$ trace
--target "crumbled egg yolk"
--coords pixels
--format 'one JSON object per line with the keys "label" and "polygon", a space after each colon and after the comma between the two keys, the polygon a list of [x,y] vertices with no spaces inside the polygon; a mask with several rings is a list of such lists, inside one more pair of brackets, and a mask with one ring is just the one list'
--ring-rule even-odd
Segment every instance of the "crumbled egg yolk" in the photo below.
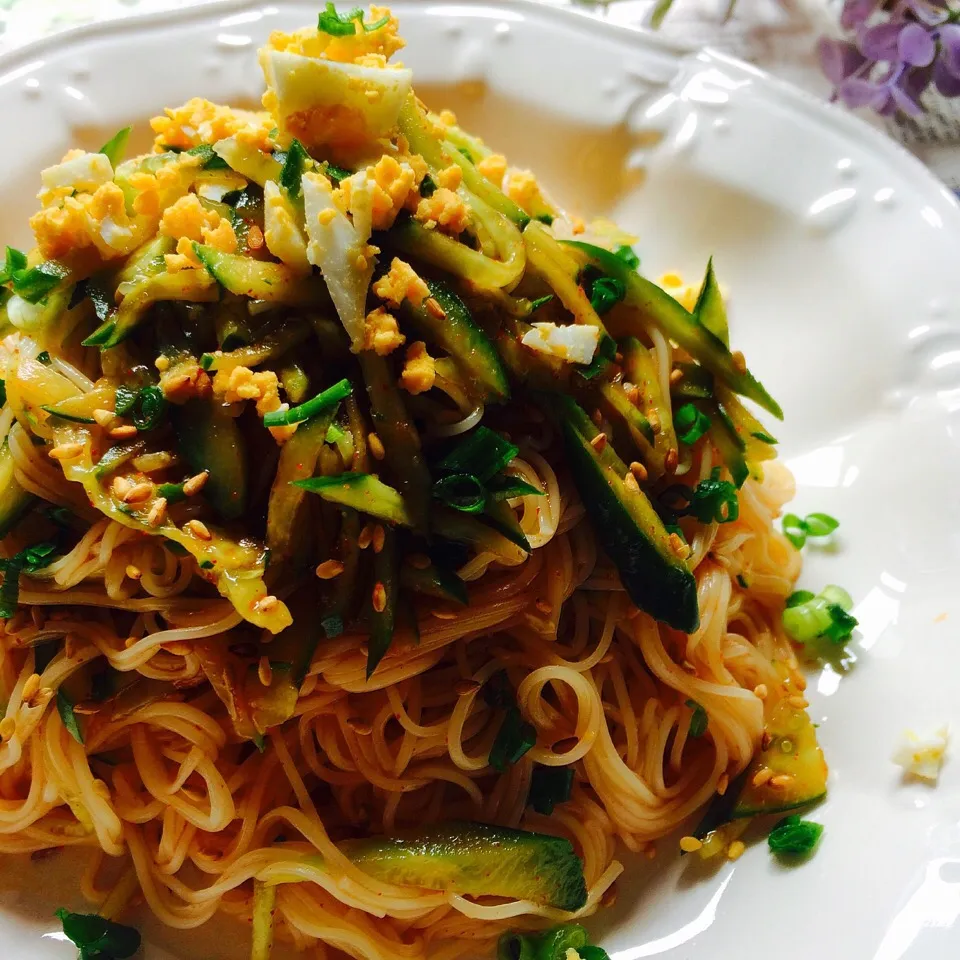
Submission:
{"label": "crumbled egg yolk", "polygon": [[453,235],[459,234],[468,226],[470,210],[468,205],[458,194],[447,188],[440,187],[429,197],[421,199],[416,209],[415,218],[429,229],[439,228],[443,232]]}
{"label": "crumbled egg yolk", "polygon": [[[267,370],[261,371],[254,371],[244,366],[236,366],[229,370],[217,371],[213,381],[213,394],[228,403],[255,400],[257,412],[261,417],[270,412],[288,409],[288,405],[280,401],[278,377],[275,372]],[[296,431],[296,425],[267,428],[278,443],[283,443]]]}
{"label": "crumbled egg yolk", "polygon": [[508,197],[512,200],[526,212],[532,215],[540,208],[546,204],[541,188],[534,174],[528,170],[511,170],[505,177],[503,188]]}
{"label": "crumbled egg yolk", "polygon": [[[427,171],[426,162],[418,155],[404,156],[400,160],[385,153],[375,164],[365,168],[364,173],[370,192],[373,230],[385,230],[391,227],[400,211],[419,200],[417,190]],[[352,185],[349,180],[344,180],[338,189],[333,192],[333,199],[344,212],[348,212],[352,204]]]}
{"label": "crumbled egg yolk", "polygon": [[481,159],[476,165],[479,172],[487,179],[499,187],[503,182],[507,169],[507,162],[505,157],[501,154],[492,154]]}
{"label": "crumbled egg yolk", "polygon": [[193,251],[192,241],[201,242],[225,253],[234,253],[237,249],[237,239],[231,223],[214,211],[205,209],[196,195],[190,193],[165,210],[159,224],[159,233],[177,239],[177,253],[165,255],[167,269],[171,272],[197,267],[201,264]]}
{"label": "crumbled egg yolk", "polygon": [[155,147],[159,152],[166,147],[175,147],[185,150],[201,144],[212,144],[229,137],[234,137],[241,143],[266,152],[272,149],[273,143],[269,135],[275,124],[269,113],[237,110],[197,97],[178,107],[165,109],[165,115],[152,118],[149,124],[156,134]]}
{"label": "crumbled egg yolk", "polygon": [[945,724],[928,737],[920,737],[914,730],[906,730],[899,745],[892,758],[895,763],[904,769],[905,774],[932,782],[936,782],[945,759],[945,755],[948,741],[948,728]]}
{"label": "crumbled egg yolk", "polygon": [[427,391],[433,387],[436,375],[434,358],[428,353],[425,342],[416,341],[407,348],[405,362],[401,375],[401,384],[406,391],[414,395]]}
{"label": "crumbled egg yolk", "polygon": [[382,307],[374,310],[367,315],[364,328],[364,349],[371,349],[381,356],[386,356],[402,345],[405,341],[405,336],[400,332],[396,318]]}
{"label": "crumbled egg yolk", "polygon": [[438,172],[435,178],[435,182],[440,187],[455,190],[461,185],[463,177],[461,168],[454,164]]}
{"label": "crumbled egg yolk", "polygon": [[414,307],[420,307],[430,294],[428,286],[408,263],[398,258],[394,258],[388,272],[373,284],[373,293],[394,308],[398,308],[404,300],[408,300]]}
{"label": "crumbled egg yolk", "polygon": [[356,32],[343,36],[334,36],[311,27],[301,29],[290,35],[276,30],[269,36],[268,47],[274,50],[344,63],[353,63],[364,66],[384,66],[390,57],[405,46],[405,42],[398,34],[399,22],[387,7],[370,6],[370,14],[364,18],[367,26],[388,16],[387,22],[383,26],[371,31],[357,25]]}

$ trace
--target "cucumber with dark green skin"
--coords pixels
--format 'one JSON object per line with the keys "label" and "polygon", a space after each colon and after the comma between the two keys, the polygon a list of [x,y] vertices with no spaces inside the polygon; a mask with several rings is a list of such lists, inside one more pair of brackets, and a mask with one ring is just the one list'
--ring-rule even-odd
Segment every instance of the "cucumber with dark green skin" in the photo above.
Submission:
{"label": "cucumber with dark green skin", "polygon": [[15,478],[13,456],[9,449],[8,443],[5,439],[0,449],[0,538],[5,537],[32,506],[36,499],[34,495],[29,493],[22,488]]}
{"label": "cucumber with dark green skin", "polygon": [[432,563],[425,569],[416,568],[408,562],[402,566],[400,577],[401,585],[407,590],[465,605],[469,602],[465,583],[453,571],[445,570]]}
{"label": "cucumber with dark green skin", "polygon": [[642,410],[655,412],[660,422],[660,429],[653,438],[653,448],[644,459],[644,463],[655,478],[663,474],[668,453],[679,449],[670,408],[662,392],[657,364],[649,349],[633,336],[622,339],[619,345],[623,358],[624,379],[635,385],[638,390],[638,405]]}
{"label": "cucumber with dark green skin", "polygon": [[353,509],[392,523],[412,527],[412,519],[402,497],[396,489],[382,482],[375,475],[347,472],[335,476],[315,477],[294,481],[294,485],[320,496],[329,502]]}
{"label": "cucumber with dark green skin", "polygon": [[692,633],[699,623],[696,581],[687,564],[675,554],[660,518],[643,492],[623,483],[628,470],[608,443],[600,453],[589,443],[599,432],[588,416],[571,398],[558,394],[547,400],[558,413],[567,456],[576,486],[600,542],[617,567],[625,590],[635,604],[656,619],[686,633]]}
{"label": "cucumber with dark green skin", "polygon": [[472,547],[476,553],[490,552],[509,565],[515,565],[523,561],[529,552],[529,543],[523,546],[479,517],[484,516],[465,513],[448,507],[437,506],[431,516],[432,532],[441,538]]}
{"label": "cucumber with dark green skin", "polygon": [[[398,599],[400,590],[399,575],[399,560],[397,548],[397,534],[393,528],[384,528],[384,541],[380,550],[373,555],[373,582],[370,608],[370,627],[366,673],[367,680],[371,677],[392,643],[395,626]],[[376,608],[375,598],[381,585],[383,589],[384,606],[381,611]]]}
{"label": "cucumber with dark green skin", "polygon": [[524,533],[514,510],[506,501],[488,498],[483,514],[484,521],[491,526],[508,540],[515,544],[527,553],[531,553],[531,547]]}
{"label": "cucumber with dark green skin", "polygon": [[208,469],[209,475],[202,494],[220,516],[226,519],[235,519],[243,515],[247,504],[247,471],[245,442],[234,418],[211,400],[195,399],[180,406],[171,405],[170,414],[178,441],[177,448],[196,474]]}
{"label": "cucumber with dark green skin", "polygon": [[[726,344],[661,288],[638,274],[616,255],[591,244],[573,240],[561,242],[584,251],[609,275],[623,282],[626,289],[625,304],[635,309],[642,318],[658,326],[666,335],[704,367],[738,393],[754,401],[779,419],[783,417],[781,408],[761,384],[748,370],[739,368]],[[637,333],[629,314],[611,313],[607,320],[608,328],[615,338]]]}
{"label": "cucumber with dark green skin", "polygon": [[341,842],[340,848],[362,871],[387,882],[474,896],[498,896],[521,899],[567,911],[580,910],[586,903],[587,895],[582,862],[567,839],[553,836],[472,822],[447,822],[423,827],[391,837],[376,837]]}
{"label": "cucumber with dark green skin", "polygon": [[408,414],[400,391],[386,359],[369,350],[363,350],[358,356],[369,400],[373,427],[386,452],[385,463],[403,499],[412,524],[417,530],[426,531],[428,526],[431,492],[431,478],[422,454],[419,434]]}
{"label": "cucumber with dark green skin", "polygon": [[241,255],[223,253],[209,246],[194,243],[194,251],[211,276],[222,286],[231,293],[253,299],[292,305],[317,305],[329,303],[325,285],[319,277],[299,273],[283,264],[257,260]]}
{"label": "cucumber with dark green skin", "polygon": [[510,396],[509,383],[501,360],[493,344],[480,327],[475,323],[467,306],[447,285],[439,281],[429,280],[427,285],[433,298],[446,314],[443,318],[435,317],[426,306],[415,307],[406,300],[404,304],[405,315],[420,335],[446,352],[467,376],[469,392],[484,402],[506,402]]}
{"label": "cucumber with dark green skin", "polygon": [[249,367],[253,367],[270,360],[276,360],[288,351],[298,346],[310,337],[313,332],[311,326],[304,322],[288,321],[270,330],[255,341],[240,345],[229,351],[218,351],[201,354],[201,365],[204,370],[211,372],[240,365]]}

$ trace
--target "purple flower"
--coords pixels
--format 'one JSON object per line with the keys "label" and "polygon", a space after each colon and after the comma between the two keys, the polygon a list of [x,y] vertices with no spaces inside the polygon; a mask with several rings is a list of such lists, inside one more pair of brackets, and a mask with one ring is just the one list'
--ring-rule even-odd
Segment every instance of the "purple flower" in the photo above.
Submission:
{"label": "purple flower", "polygon": [[922,97],[931,84],[944,96],[960,96],[960,23],[953,23],[955,14],[940,0],[897,0],[896,4],[882,0],[844,0],[840,23],[849,36],[841,40],[823,38],[817,46],[822,70],[834,86],[834,97],[852,109],[869,108],[887,117],[898,112],[913,116],[922,112]]}

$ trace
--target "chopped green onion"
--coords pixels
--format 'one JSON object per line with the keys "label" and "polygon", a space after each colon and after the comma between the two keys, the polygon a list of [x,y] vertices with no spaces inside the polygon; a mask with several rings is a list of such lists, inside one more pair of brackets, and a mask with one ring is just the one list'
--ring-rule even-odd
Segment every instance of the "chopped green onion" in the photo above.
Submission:
{"label": "chopped green onion", "polygon": [[155,429],[161,421],[166,411],[168,403],[160,388],[154,385],[149,385],[139,390],[138,399],[132,417],[135,426],[141,431],[149,431]]}
{"label": "chopped green onion", "polygon": [[39,303],[69,275],[69,269],[56,261],[47,261],[32,268],[20,270],[13,274],[13,292],[31,304]]}
{"label": "chopped green onion", "polygon": [[726,523],[736,521],[739,515],[739,504],[736,487],[728,481],[720,480],[720,468],[713,468],[710,478],[700,481],[692,491],[688,487],[681,485],[671,486],[663,495],[664,499],[675,497],[686,501],[686,505],[682,505],[676,508],[677,515],[692,515],[702,523]]}
{"label": "chopped green onion", "polygon": [[[601,275],[594,278],[589,284],[588,293],[591,305],[598,315],[602,316],[623,300],[626,294],[625,284],[617,278]],[[596,274],[595,268],[588,268],[587,274]]]}
{"label": "chopped green onion", "polygon": [[608,334],[604,333],[600,336],[599,343],[593,359],[589,365],[577,367],[579,375],[585,379],[591,380],[607,369],[609,365],[615,358],[617,350],[616,342]]}
{"label": "chopped green onion", "polygon": [[568,951],[572,950],[584,960],[610,960],[601,948],[589,945],[586,929],[578,924],[561,924],[540,933],[525,933],[509,932],[502,934],[498,942],[497,953],[498,960],[566,960]]}
{"label": "chopped green onion", "polygon": [[341,635],[344,630],[344,626],[342,618],[338,615],[331,615],[322,619],[321,626],[324,631],[325,635],[328,639],[333,639]]}
{"label": "chopped green onion", "polygon": [[554,294],[550,294],[534,299],[530,304],[530,312],[532,313],[542,306],[554,299]]}
{"label": "chopped green onion", "polygon": [[506,475],[499,475],[492,478],[487,484],[487,492],[495,500],[502,500],[526,495],[544,496],[544,492],[536,487],[517,477]]}
{"label": "chopped green onion", "polygon": [[482,697],[487,704],[492,707],[506,710],[515,704],[515,694],[504,669],[493,674],[487,681],[482,690]]}
{"label": "chopped green onion", "polygon": [[187,154],[201,157],[201,168],[205,170],[213,170],[228,169],[229,166],[226,161],[215,152],[212,145],[204,143],[187,150]]}
{"label": "chopped green onion", "polygon": [[41,405],[41,409],[51,415],[70,422],[85,424],[91,424],[95,423],[94,419],[77,415],[69,414],[63,412],[51,405]]}
{"label": "chopped green onion", "polygon": [[806,516],[804,521],[808,535],[815,537],[823,537],[827,536],[836,530],[840,523],[833,517],[824,513],[811,513]]}
{"label": "chopped green onion", "polygon": [[678,408],[675,412],[673,417],[678,439],[683,443],[689,446],[695,444],[709,429],[711,425],[711,419],[692,403],[687,403]]}
{"label": "chopped green onion", "polygon": [[15,615],[19,601],[19,579],[21,572],[30,575],[49,566],[57,549],[57,544],[50,542],[43,542],[26,547],[12,558],[0,560],[0,570],[5,575],[0,587],[0,618],[6,619]]}
{"label": "chopped green onion", "polygon": [[488,763],[497,771],[503,773],[507,767],[519,761],[536,743],[536,730],[531,724],[523,720],[519,709],[512,705],[507,711],[490,751]]}
{"label": "chopped green onion", "polygon": [[467,473],[449,474],[433,483],[432,494],[434,498],[459,511],[469,513],[478,513],[483,511],[486,502],[487,492],[482,482],[472,474]]}
{"label": "chopped green onion", "polygon": [[116,389],[115,402],[115,413],[119,416],[126,416],[133,408],[137,402],[138,391],[129,387],[122,385]]}
{"label": "chopped green onion", "polygon": [[340,402],[352,393],[352,387],[349,380],[343,379],[337,383],[313,398],[300,405],[284,411],[274,411],[266,414],[263,419],[264,426],[271,427],[293,425],[304,421],[316,415],[328,407]]}
{"label": "chopped green onion", "polygon": [[704,707],[692,699],[685,700],[685,705],[693,711],[693,715],[689,727],[689,735],[694,738],[699,738],[705,733],[708,727],[709,719],[708,715]]}
{"label": "chopped green onion", "polygon": [[620,245],[612,252],[620,259],[630,268],[634,270],[638,270],[640,265],[640,259],[631,246],[627,245]]}
{"label": "chopped green onion", "polygon": [[140,949],[141,937],[137,930],[132,927],[116,923],[95,914],[77,914],[61,908],[56,911],[56,915],[61,921],[65,936],[73,942],[80,952],[81,960],[126,960],[131,957]]}
{"label": "chopped green onion", "polygon": [[480,424],[450,451],[437,465],[439,469],[454,473],[469,473],[477,477],[480,482],[485,483],[507,466],[519,454],[519,448],[494,431]]}
{"label": "chopped green onion", "polygon": [[132,127],[128,126],[120,130],[101,147],[98,152],[106,156],[114,168],[122,161],[130,135],[132,131]]}
{"label": "chopped green onion", "polygon": [[784,629],[793,640],[800,643],[809,643],[821,637],[837,645],[842,645],[849,639],[858,622],[849,612],[853,604],[852,599],[846,591],[839,587],[832,585],[827,587],[817,596],[813,596],[807,591],[800,591],[788,598],[787,606],[782,615]]}
{"label": "chopped green onion", "polygon": [[804,546],[808,537],[827,537],[839,527],[839,521],[827,514],[818,512],[807,515],[803,520],[793,513],[785,514],[782,521],[782,527],[784,535],[799,551]]}
{"label": "chopped green onion", "polygon": [[318,21],[318,31],[337,37],[353,36],[358,32],[356,28],[358,24],[366,32],[371,32],[379,29],[389,23],[389,16],[384,17],[374,23],[368,24],[363,23],[364,13],[360,8],[356,8],[343,15],[339,14],[333,2],[328,2],[324,11],[319,14]]}
{"label": "chopped green onion", "polygon": [[556,805],[568,801],[571,795],[574,773],[572,766],[550,766],[536,765],[532,775],[527,802],[538,814],[551,815]]}
{"label": "chopped green onion", "polygon": [[427,173],[421,182],[419,190],[421,198],[427,198],[433,195],[437,189],[437,185],[433,179]]}
{"label": "chopped green onion", "polygon": [[58,688],[56,700],[58,712],[65,727],[78,743],[83,744],[84,740],[74,709],[74,705],[70,697],[62,686]]}
{"label": "chopped green onion", "polygon": [[473,157],[467,148],[462,146],[457,148],[458,152],[470,162],[473,163]]}
{"label": "chopped green onion", "polygon": [[5,381],[0,378],[0,406],[6,405],[6,398],[7,400]]}
{"label": "chopped green onion", "polygon": [[26,269],[28,260],[26,255],[18,249],[7,246],[5,256],[5,264],[0,275],[0,283],[7,283],[13,280],[15,276]]}
{"label": "chopped green onion", "polygon": [[553,215],[546,213],[537,215],[534,219],[548,226],[552,225],[555,219]]}
{"label": "chopped green onion", "polygon": [[215,565],[213,561],[207,560],[202,560],[199,565],[200,569],[209,570],[207,569],[212,569]]}
{"label": "chopped green onion", "polygon": [[349,170],[336,165],[326,160],[322,166],[323,173],[331,180],[338,184],[351,176],[353,172]]}
{"label": "chopped green onion", "polygon": [[754,431],[751,435],[752,437],[770,445],[776,445],[777,441],[774,437],[762,431]]}
{"label": "chopped green onion", "polygon": [[49,365],[51,362],[51,357],[48,351],[41,351],[37,356],[37,361],[44,365]]}
{"label": "chopped green onion", "polygon": [[745,590],[749,588],[749,584],[746,578],[741,574],[737,574],[736,578],[737,582],[741,588]]}
{"label": "chopped green onion", "polygon": [[107,320],[108,316],[115,306],[111,294],[97,278],[85,278],[76,284],[68,304],[68,309],[73,310],[86,299],[90,300],[94,308],[95,314],[101,323]]}
{"label": "chopped green onion", "polygon": [[294,138],[286,153],[283,165],[278,178],[279,185],[285,192],[291,201],[298,202],[301,198],[301,180],[306,168],[310,161],[309,155],[300,141]]}
{"label": "chopped green onion", "polygon": [[816,846],[823,832],[823,824],[803,820],[797,815],[790,815],[780,820],[775,826],[768,837],[768,845],[773,854],[804,855],[809,854]]}

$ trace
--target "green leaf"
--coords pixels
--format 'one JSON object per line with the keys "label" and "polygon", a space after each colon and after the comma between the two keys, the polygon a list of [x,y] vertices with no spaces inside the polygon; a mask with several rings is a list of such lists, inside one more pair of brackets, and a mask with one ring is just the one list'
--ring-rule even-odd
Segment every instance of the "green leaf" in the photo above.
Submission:
{"label": "green leaf", "polygon": [[775,855],[807,855],[815,848],[823,832],[823,825],[814,822],[803,820],[797,815],[790,815],[780,820],[775,826],[768,837],[768,846]]}
{"label": "green leaf", "polygon": [[132,130],[132,126],[128,126],[120,130],[101,147],[98,152],[106,156],[114,168],[122,161],[125,154],[128,141]]}
{"label": "green leaf", "polygon": [[74,704],[65,689],[62,686],[58,688],[56,700],[58,712],[65,727],[78,743],[83,744],[84,738],[74,711]]}
{"label": "green leaf", "polygon": [[692,699],[685,700],[685,705],[693,711],[689,729],[689,735],[694,738],[698,738],[704,735],[708,727],[709,719],[708,715],[704,707]]}

